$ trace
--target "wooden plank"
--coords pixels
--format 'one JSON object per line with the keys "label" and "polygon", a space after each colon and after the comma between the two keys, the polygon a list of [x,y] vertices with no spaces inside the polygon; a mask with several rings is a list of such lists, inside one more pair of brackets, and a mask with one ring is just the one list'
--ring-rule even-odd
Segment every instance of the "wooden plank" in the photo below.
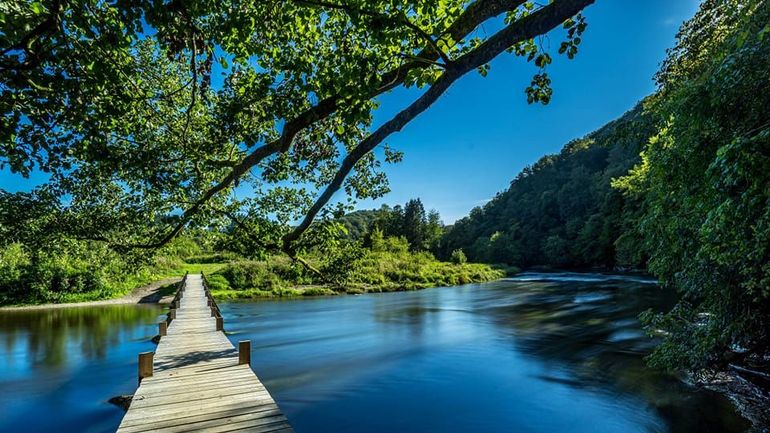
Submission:
{"label": "wooden plank", "polygon": [[165,432],[170,433],[193,431],[215,433],[242,431],[270,433],[293,433],[292,428],[270,394],[246,363],[242,365],[244,352],[236,349],[221,331],[221,317],[213,317],[200,275],[188,275],[185,281],[184,295],[178,298],[173,320],[167,326],[154,355],[152,375],[144,377],[118,429],[119,433]]}
{"label": "wooden plank", "polygon": [[229,423],[251,419],[267,418],[280,415],[280,410],[275,406],[270,407],[264,406],[251,407],[213,413],[209,416],[191,416],[183,418],[167,419],[160,418],[151,423],[151,425],[146,424],[133,426],[124,427],[124,433],[136,433],[148,431],[153,431],[148,429],[166,428],[170,430],[185,431],[176,429],[181,428],[201,428],[223,423]]}
{"label": "wooden plank", "polygon": [[239,401],[235,399],[228,402],[218,402],[221,404],[213,404],[207,407],[205,412],[194,412],[187,408],[177,408],[166,410],[137,410],[129,417],[123,417],[127,425],[140,425],[150,423],[154,420],[163,419],[181,419],[196,416],[203,416],[207,418],[213,417],[217,413],[225,411],[231,411],[247,407],[268,407],[277,408],[275,402],[268,398],[260,400],[246,401]]}

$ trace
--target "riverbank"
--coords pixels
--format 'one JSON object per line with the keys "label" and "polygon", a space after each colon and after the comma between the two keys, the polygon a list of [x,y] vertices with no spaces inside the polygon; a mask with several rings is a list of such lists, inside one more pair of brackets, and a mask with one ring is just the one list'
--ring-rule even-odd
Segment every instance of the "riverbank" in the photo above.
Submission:
{"label": "riverbank", "polygon": [[415,283],[408,285],[391,284],[385,285],[364,285],[346,286],[316,285],[299,285],[267,290],[262,290],[257,288],[244,290],[222,289],[211,290],[212,295],[217,301],[238,300],[252,300],[267,299],[324,296],[357,295],[371,293],[381,293],[413,291],[436,287],[448,287],[465,284],[489,282],[499,280],[506,275],[501,273],[497,278],[471,280],[456,284]]}
{"label": "riverbank", "polygon": [[728,397],[743,417],[747,419],[752,425],[751,433],[766,433],[770,432],[770,396],[767,390],[761,386],[744,377],[737,371],[729,370],[731,371],[717,373],[714,378],[700,383],[707,388],[720,393]]}
{"label": "riverbank", "polygon": [[178,277],[166,278],[135,288],[128,294],[117,298],[78,302],[66,303],[52,303],[29,305],[20,305],[4,306],[0,307],[0,311],[9,310],[26,310],[79,307],[106,305],[127,305],[132,304],[169,303],[173,297],[177,287],[177,283],[182,279]]}
{"label": "riverbank", "polygon": [[274,298],[391,292],[417,290],[432,287],[443,287],[492,281],[518,273],[518,268],[486,264],[441,262],[428,253],[414,253],[403,250],[398,252],[386,251],[366,251],[364,256],[350,261],[335,263],[333,267],[325,264],[317,257],[308,258],[310,266],[318,268],[324,266],[322,275],[310,272],[285,257],[276,256],[260,261],[242,261],[232,262],[216,273],[206,275],[206,282],[214,297],[220,300]]}

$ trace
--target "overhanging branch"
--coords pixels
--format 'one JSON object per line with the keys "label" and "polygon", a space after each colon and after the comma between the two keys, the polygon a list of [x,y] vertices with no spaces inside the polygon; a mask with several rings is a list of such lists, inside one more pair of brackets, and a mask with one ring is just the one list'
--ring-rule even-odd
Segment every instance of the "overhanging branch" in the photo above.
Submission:
{"label": "overhanging branch", "polygon": [[[207,191],[190,207],[184,211],[178,223],[156,241],[134,246],[138,248],[157,248],[163,246],[179,234],[194,216],[208,200],[231,185],[249,170],[268,156],[288,150],[294,137],[302,130],[328,117],[337,110],[341,97],[336,95],[322,100],[285,124],[280,138],[258,148],[250,154],[240,163],[235,165],[230,173],[218,183]],[[514,10],[522,4],[525,0],[478,0],[473,3],[448,27],[446,34],[456,41],[465,37],[479,25],[488,19],[510,10]],[[380,81],[381,85],[369,94],[369,98],[373,98],[402,84],[410,70],[427,67],[425,62],[413,61],[382,75]],[[439,56],[429,46],[417,55],[423,59],[436,60]]]}
{"label": "overhanging branch", "polygon": [[300,224],[283,238],[283,251],[292,251],[294,242],[308,229],[317,215],[339,189],[358,161],[370,152],[392,133],[399,131],[409,122],[428,108],[459,78],[468,72],[487,63],[514,44],[527,40],[549,31],[594,2],[596,0],[563,0],[555,2],[524,18],[509,25],[494,35],[474,50],[457,59],[426,92],[411,104],[377,129],[346,156],[332,181],[314,203]]}

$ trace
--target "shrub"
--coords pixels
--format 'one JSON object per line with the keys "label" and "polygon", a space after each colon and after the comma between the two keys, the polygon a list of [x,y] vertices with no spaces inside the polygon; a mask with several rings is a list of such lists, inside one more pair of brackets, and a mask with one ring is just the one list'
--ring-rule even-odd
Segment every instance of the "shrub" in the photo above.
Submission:
{"label": "shrub", "polygon": [[212,274],[206,276],[206,283],[210,290],[226,290],[231,288],[228,281],[223,275],[219,274]]}
{"label": "shrub", "polygon": [[401,253],[407,253],[409,250],[409,242],[405,237],[401,236],[397,237],[386,237],[388,238],[376,237],[372,237],[372,251],[379,252],[389,252],[398,254]]}
{"label": "shrub", "polygon": [[465,254],[462,249],[457,249],[452,251],[450,258],[451,262],[457,265],[461,265],[467,263],[467,258]]}
{"label": "shrub", "polygon": [[361,260],[366,256],[366,251],[354,242],[348,242],[334,250],[327,258],[321,270],[325,277],[334,284],[341,286],[349,282],[358,276],[361,270]]}
{"label": "shrub", "polygon": [[23,248],[21,244],[14,243],[0,249],[0,287],[3,287],[14,282],[18,281],[21,277],[24,270],[29,264],[29,257]]}
{"label": "shrub", "polygon": [[234,254],[227,254],[215,253],[217,254],[212,254],[196,255],[185,258],[185,263],[196,264],[204,264],[221,263],[225,263],[234,259]]}

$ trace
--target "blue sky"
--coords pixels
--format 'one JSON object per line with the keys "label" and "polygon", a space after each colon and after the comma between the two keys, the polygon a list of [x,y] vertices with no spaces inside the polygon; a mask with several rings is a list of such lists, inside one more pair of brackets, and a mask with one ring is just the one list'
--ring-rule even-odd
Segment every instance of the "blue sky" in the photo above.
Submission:
{"label": "blue sky", "polygon": [[[428,209],[438,209],[445,223],[452,223],[505,189],[519,171],[545,154],[558,152],[569,140],[583,136],[622,114],[655,88],[652,78],[665,56],[665,50],[673,45],[678,26],[697,11],[698,0],[599,0],[585,11],[588,24],[579,53],[573,61],[555,54],[560,42],[557,33],[550,38],[555,62],[547,69],[553,81],[554,97],[549,105],[527,105],[524,90],[537,68],[514,55],[503,55],[492,63],[489,75],[484,79],[474,71],[454,84],[436,104],[387,141],[390,146],[406,153],[403,163],[385,166],[391,182],[391,193],[378,200],[360,202],[356,207],[363,209],[402,203],[418,196]],[[381,123],[411,102],[420,92],[414,89],[400,89],[380,98],[381,106],[375,115],[375,123]],[[27,190],[45,179],[39,172],[27,180],[3,170],[0,174],[0,187],[10,191]],[[495,24],[488,24],[480,31],[493,33]]]}
{"label": "blue sky", "polygon": [[[375,202],[369,201],[359,203],[358,208],[379,207],[381,203],[398,204],[414,197],[421,198],[426,207],[439,210],[445,223],[452,223],[508,187],[509,183],[522,168],[533,163],[545,154],[558,152],[569,140],[583,136],[618,117],[655,89],[653,77],[668,48],[673,46],[679,25],[696,13],[699,0],[598,0],[584,12],[588,23],[579,52],[574,61],[554,54],[561,40],[551,36],[554,63],[549,67],[554,93],[551,103],[546,106],[527,104],[524,90],[537,68],[512,55],[504,55],[493,61],[489,75],[485,79],[476,73],[469,74],[458,82],[432,107],[387,141],[393,147],[406,153],[401,164],[385,166],[391,182],[391,193]],[[375,118],[383,122],[414,99],[416,91],[403,90],[391,93],[381,99],[382,105]]]}

